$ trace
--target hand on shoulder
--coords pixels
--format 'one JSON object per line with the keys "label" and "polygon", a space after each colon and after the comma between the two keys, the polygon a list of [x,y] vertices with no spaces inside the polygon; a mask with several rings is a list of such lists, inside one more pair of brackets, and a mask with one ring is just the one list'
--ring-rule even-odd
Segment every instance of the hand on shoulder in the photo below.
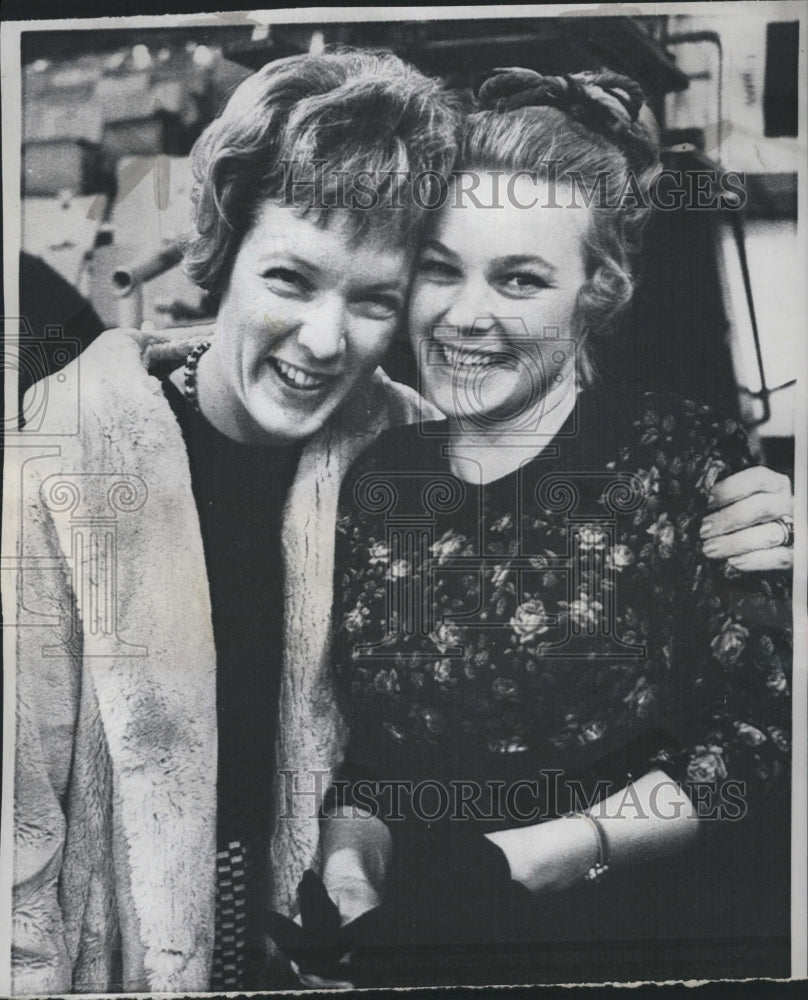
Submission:
{"label": "hand on shoulder", "polygon": [[775,570],[790,570],[793,566],[793,519],[794,501],[790,478],[763,466],[757,466],[740,471],[715,484],[709,498],[710,513],[704,520],[701,530],[704,554],[710,559],[726,559],[734,568],[744,572]]}

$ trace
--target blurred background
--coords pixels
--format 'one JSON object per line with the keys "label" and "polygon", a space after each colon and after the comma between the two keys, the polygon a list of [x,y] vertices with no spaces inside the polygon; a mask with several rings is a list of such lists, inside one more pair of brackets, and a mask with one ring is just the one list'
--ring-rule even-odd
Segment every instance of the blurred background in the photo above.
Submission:
{"label": "blurred background", "polygon": [[[631,75],[642,84],[661,131],[667,165],[684,171],[729,170],[744,172],[747,202],[743,210],[658,212],[648,234],[641,281],[632,313],[599,359],[603,374],[619,373],[648,388],[666,388],[712,403],[741,418],[752,430],[763,461],[788,471],[793,453],[794,337],[800,335],[790,310],[800,259],[796,228],[798,141],[798,23],[786,4],[764,5],[759,10],[722,8],[711,17],[678,15],[406,21],[288,25],[237,18],[207,27],[32,31],[23,33],[23,248],[20,303],[28,324],[20,374],[24,385],[62,363],[103,328],[120,325],[176,326],[211,317],[216,305],[184,277],[175,246],[190,220],[188,153],[192,144],[242,78],[270,60],[336,43],[386,47],[459,88],[474,87],[481,73],[492,66],[523,65],[548,73],[607,67]],[[403,338],[394,345],[386,365],[393,376],[413,381],[412,361]]]}

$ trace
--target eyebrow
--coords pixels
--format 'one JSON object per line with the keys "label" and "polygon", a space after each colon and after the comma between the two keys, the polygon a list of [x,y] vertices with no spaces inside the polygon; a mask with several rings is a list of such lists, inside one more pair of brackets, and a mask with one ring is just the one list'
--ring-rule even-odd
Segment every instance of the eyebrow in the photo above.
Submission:
{"label": "eyebrow", "polygon": [[[516,254],[492,259],[489,263],[496,267],[517,267],[527,265],[537,265],[549,275],[557,275],[557,267],[538,255]],[[458,254],[453,251],[440,241],[434,238],[429,238],[424,243],[423,249],[433,249],[450,258],[458,260]]]}
{"label": "eyebrow", "polygon": [[492,262],[499,266],[508,267],[516,267],[528,264],[537,265],[550,274],[555,275],[558,269],[539,255],[508,255],[504,257],[497,258]]}
{"label": "eyebrow", "polygon": [[[260,268],[267,268],[277,261],[282,262],[309,272],[315,277],[321,275],[325,269],[310,260],[298,256],[292,253],[270,251],[266,256],[262,257],[259,263]],[[361,292],[380,293],[389,293],[393,292],[404,295],[408,286],[408,280],[404,278],[396,278],[388,281],[381,281],[361,286]]]}
{"label": "eyebrow", "polygon": [[457,254],[446,246],[440,241],[434,238],[427,238],[423,244],[422,249],[434,249],[446,256],[454,258],[457,258]]}
{"label": "eyebrow", "polygon": [[259,267],[265,267],[280,261],[287,262],[293,266],[312,272],[315,274],[319,274],[323,271],[319,266],[310,260],[287,252],[278,252],[270,250],[259,258]]}
{"label": "eyebrow", "polygon": [[[263,269],[276,263],[283,263],[319,275],[323,273],[324,268],[307,258],[301,257],[293,253],[269,251],[259,259],[258,266]],[[378,291],[401,291],[406,288],[408,283],[406,278],[395,278],[388,281],[381,281],[363,286],[369,290]]]}

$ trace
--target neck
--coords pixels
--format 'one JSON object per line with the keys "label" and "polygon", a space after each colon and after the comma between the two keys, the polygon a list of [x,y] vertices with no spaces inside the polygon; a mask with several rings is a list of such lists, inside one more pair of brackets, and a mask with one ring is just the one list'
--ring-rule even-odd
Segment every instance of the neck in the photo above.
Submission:
{"label": "neck", "polygon": [[452,472],[465,481],[477,483],[489,483],[501,478],[533,459],[549,445],[574,408],[579,388],[573,369],[564,372],[564,378],[539,400],[534,410],[535,429],[528,433],[522,429],[527,421],[523,413],[514,422],[483,431],[471,429],[458,423],[456,419],[450,418],[450,439],[448,451]]}
{"label": "neck", "polygon": [[[225,389],[227,382],[220,368],[220,360],[217,348],[218,341],[213,339],[211,346],[200,358],[196,370],[197,400],[200,412],[207,422],[223,435],[231,440],[242,444],[270,446],[282,442],[276,442],[260,431],[249,419],[241,406]],[[184,392],[184,370],[181,366],[172,372],[170,378],[179,389]]]}

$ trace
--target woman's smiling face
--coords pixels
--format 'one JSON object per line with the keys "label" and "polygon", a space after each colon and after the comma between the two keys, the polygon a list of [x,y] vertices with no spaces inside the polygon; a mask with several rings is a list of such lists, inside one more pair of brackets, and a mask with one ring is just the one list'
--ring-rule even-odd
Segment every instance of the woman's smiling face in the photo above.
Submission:
{"label": "woman's smiling face", "polygon": [[[547,391],[573,371],[574,351],[570,349],[577,296],[586,279],[584,243],[591,209],[546,206],[551,195],[546,185],[526,175],[500,175],[484,172],[458,178],[420,253],[410,303],[410,331],[421,371],[421,387],[448,417],[477,417],[476,426],[500,427],[540,410]],[[472,191],[472,179],[479,178],[479,186]]]}
{"label": "woman's smiling face", "polygon": [[[252,443],[303,441],[321,428],[361,380],[368,378],[380,361],[402,317],[411,269],[411,251],[376,236],[354,239],[346,220],[333,213],[325,226],[295,213],[294,207],[266,203],[239,248],[217,317],[217,333],[208,357],[202,359],[210,374],[207,383],[218,395],[216,411],[224,417],[218,425],[236,439]],[[200,398],[203,408],[205,383],[200,375]]]}

